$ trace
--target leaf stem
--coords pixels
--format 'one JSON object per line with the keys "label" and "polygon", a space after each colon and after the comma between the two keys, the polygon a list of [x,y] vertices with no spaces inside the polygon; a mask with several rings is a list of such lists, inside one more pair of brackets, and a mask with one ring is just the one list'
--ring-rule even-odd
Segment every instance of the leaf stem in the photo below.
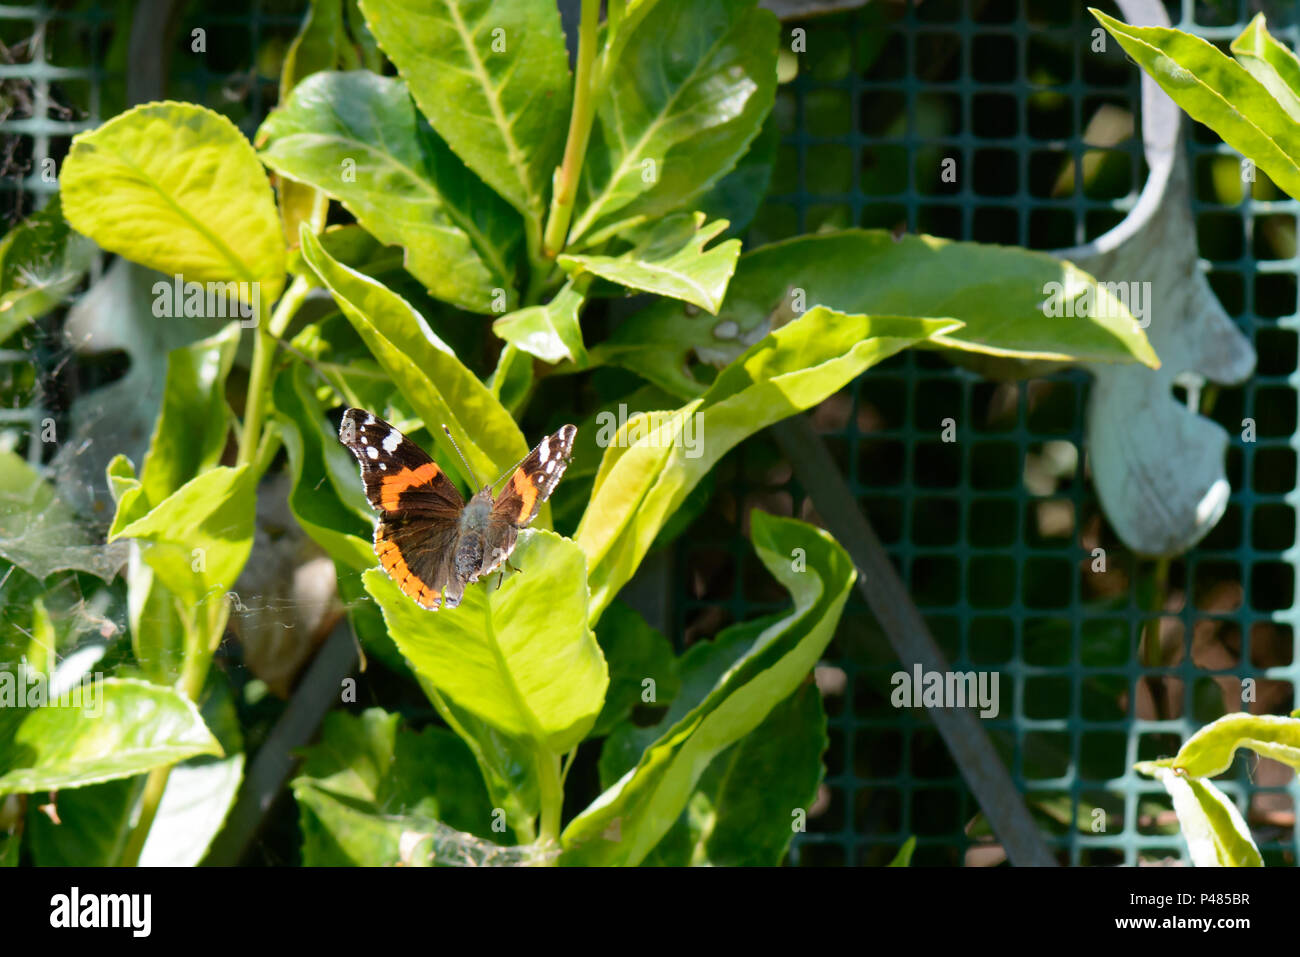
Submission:
{"label": "leaf stem", "polygon": [[238,465],[254,463],[259,446],[269,386],[268,380],[276,339],[281,337],[310,290],[310,285],[304,276],[298,276],[278,302],[264,330],[260,321],[255,333],[254,346],[244,418],[237,460]]}
{"label": "leaf stem", "polygon": [[562,165],[557,169],[553,179],[553,196],[544,236],[544,255],[552,260],[564,248],[575,203],[578,184],[595,114],[595,92],[599,85],[599,69],[596,58],[600,0],[582,0],[573,104],[570,125]]}
{"label": "leaf stem", "polygon": [[[558,844],[560,829],[563,800],[563,786],[560,771],[560,756],[538,745],[537,760],[540,806],[539,842],[544,846],[553,843]],[[549,863],[553,863],[554,858],[548,854],[544,859]]]}
{"label": "leaf stem", "polygon": [[149,772],[144,789],[139,817],[130,834],[119,863],[123,866],[132,867],[137,866],[154,819],[156,815],[172,769],[171,765],[155,768]]}

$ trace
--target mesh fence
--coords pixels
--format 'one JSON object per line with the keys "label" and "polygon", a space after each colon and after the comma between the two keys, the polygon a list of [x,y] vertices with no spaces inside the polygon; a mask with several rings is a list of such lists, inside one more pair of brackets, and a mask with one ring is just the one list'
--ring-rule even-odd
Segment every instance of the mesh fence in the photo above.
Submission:
{"label": "mesh fence", "polygon": [[[1083,433],[1088,376],[1074,371],[1016,383],[995,383],[932,354],[909,351],[873,369],[812,416],[954,669],[996,670],[1001,675],[1002,713],[984,724],[1063,864],[1131,864],[1184,857],[1170,803],[1159,785],[1130,771],[1133,762],[1170,754],[1199,725],[1241,707],[1241,680],[1258,682],[1253,710],[1280,714],[1296,706],[1295,569],[1296,443],[1296,204],[1260,178],[1244,196],[1236,156],[1208,131],[1185,122],[1202,269],[1259,354],[1258,373],[1243,387],[1200,396],[1203,411],[1229,431],[1231,498],[1225,518],[1195,550],[1166,564],[1128,555],[1105,522],[1089,483]],[[1123,219],[1143,185],[1137,69],[1113,46],[1098,54],[1084,5],[1048,0],[928,0],[920,4],[881,4],[785,27],[805,29],[797,77],[779,91],[776,114],[782,137],[770,195],[749,231],[748,246],[820,229],[863,225],[1049,250],[1092,240]],[[818,677],[830,716],[826,785],[790,855],[795,864],[885,863],[907,837],[918,836],[917,864],[997,863],[1001,856],[946,748],[923,711],[897,710],[888,702],[898,658],[856,594]],[[0,5],[4,214],[12,218],[40,205],[57,184],[43,170],[61,162],[71,136],[124,108],[130,4]],[[719,467],[713,498],[667,558],[665,624],[679,647],[785,603],[743,538],[750,507],[817,518],[774,444],[758,438],[730,454]],[[250,135],[274,100],[279,57],[298,26],[300,3],[184,4],[170,63],[168,96],[201,102],[230,116]],[[1296,863],[1295,777],[1274,762],[1239,758],[1225,787],[1246,814],[1268,864]],[[1257,10],[1243,2],[1166,4],[1173,23],[1225,47]],[[1294,45],[1298,34],[1291,4],[1265,5],[1271,31]],[[43,413],[36,405],[0,411],[0,431],[23,432]],[[0,352],[0,377],[49,358]],[[1159,664],[1142,664],[1142,632],[1159,648]],[[1257,423],[1256,441],[1241,440],[1245,416]],[[939,432],[951,417],[959,440],[943,443]],[[1097,546],[1108,554],[1105,572],[1091,569]],[[957,161],[954,183],[940,176],[947,158]],[[204,53],[190,50],[195,29],[204,30]]]}

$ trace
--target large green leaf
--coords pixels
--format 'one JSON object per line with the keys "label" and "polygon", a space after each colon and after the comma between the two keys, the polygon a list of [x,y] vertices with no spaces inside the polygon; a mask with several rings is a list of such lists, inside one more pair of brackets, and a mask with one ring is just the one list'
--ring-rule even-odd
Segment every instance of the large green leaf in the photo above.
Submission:
{"label": "large green leaf", "polygon": [[786,855],[798,824],[814,801],[824,772],[821,756],[827,747],[826,718],[816,684],[807,680],[795,693],[777,705],[758,727],[713,759],[695,787],[681,816],[644,862],[650,865],[685,866],[777,866]]}
{"label": "large green leaf", "polygon": [[607,74],[583,174],[569,245],[576,249],[591,246],[630,224],[675,211],[716,182],[734,166],[758,132],[773,103],[779,30],[776,18],[768,11],[755,9],[753,0],[701,0],[656,6],[653,16],[628,17],[627,29],[615,30],[614,41],[622,44],[616,69]]}
{"label": "large green leaf", "polygon": [[423,317],[404,300],[378,282],[333,260],[314,236],[304,230],[302,237],[303,257],[316,272],[375,357],[431,431],[441,437],[438,426],[445,423],[452,429],[472,469],[487,482],[526,456],[528,448],[516,423],[493,395],[429,328]]}
{"label": "large green leaf", "polygon": [[115,523],[109,541],[128,537],[142,543],[142,555],[160,581],[190,609],[206,606],[210,611],[225,604],[225,598],[245,564],[253,544],[256,474],[249,465],[234,468],[218,467],[198,475],[144,515],[124,524]]}
{"label": "large green leaf", "polygon": [[383,610],[391,636],[416,671],[431,681],[442,696],[510,737],[528,739],[554,753],[564,753],[584,738],[600,711],[608,684],[607,666],[587,621],[587,588],[584,554],[574,543],[549,531],[525,530],[510,561],[524,572],[506,577],[500,589],[489,580],[467,587],[460,607],[431,612],[416,606],[385,573],[375,568],[362,575],[365,586]]}
{"label": "large green leaf", "polygon": [[41,867],[56,866],[105,867],[117,864],[129,838],[131,812],[139,797],[142,777],[117,779],[57,793],[54,803],[59,819],[57,824],[30,802],[27,819],[26,842],[34,864]]}
{"label": "large green leaf", "polygon": [[565,45],[558,12],[552,0],[434,0],[416,5],[397,0],[362,0],[360,6],[376,39],[409,84],[414,99],[439,135],[476,174],[538,227],[545,209],[545,196],[563,148],[572,93]]}
{"label": "large green leaf", "polygon": [[[790,591],[794,603],[790,613],[769,624],[702,700],[647,748],[637,765],[577,816],[563,832],[564,864],[636,864],[644,860],[685,809],[696,786],[714,758],[758,727],[773,709],[804,681],[831,639],[856,575],[848,555],[828,534],[796,520],[770,516],[757,510],[750,513],[753,545],[768,571]],[[785,808],[784,822],[789,827],[790,809]]]}
{"label": "large green leaf", "polygon": [[740,239],[727,240],[705,251],[703,246],[728,228],[728,221],[720,220],[704,225],[704,213],[684,213],[667,216],[651,225],[634,239],[634,248],[618,256],[563,254],[557,259],[563,268],[575,273],[586,271],[629,288],[685,301],[716,314],[721,305],[741,250]]}
{"label": "large green leaf", "polygon": [[200,705],[201,714],[227,756],[197,755],[172,767],[154,820],[140,855],[139,867],[173,866],[190,868],[201,863],[234,804],[242,781],[245,760],[243,735],[230,686],[222,675],[214,673],[209,680]]}
{"label": "large green leaf", "polygon": [[134,775],[199,754],[222,754],[221,748],[204,723],[193,703],[176,691],[133,679],[106,679],[94,684],[94,701],[87,694],[78,706],[0,707],[0,795],[75,788]]}
{"label": "large green leaf", "polygon": [[0,345],[24,325],[44,315],[64,301],[84,276],[93,258],[94,246],[84,237],[72,231],[62,214],[59,196],[55,194],[46,206],[12,228],[0,241]]}
{"label": "large green leaf", "polygon": [[351,458],[338,441],[315,396],[307,366],[294,362],[278,375],[273,390],[277,420],[288,455],[293,484],[289,497],[289,506],[302,529],[340,565],[359,571],[376,565],[371,525],[340,499],[328,479],[332,471],[326,460],[339,453],[350,461],[338,463],[345,466],[354,485],[356,470]]}
{"label": "large green leaf", "polygon": [[1213,129],[1224,141],[1263,169],[1278,187],[1293,197],[1300,197],[1300,143],[1295,122],[1264,85],[1247,68],[1199,37],[1166,27],[1133,27],[1091,8],[1092,13],[1130,55],[1191,118]]}
{"label": "large green leaf", "polygon": [[[752,250],[741,257],[718,316],[701,315],[693,306],[665,301],[657,302],[618,328],[608,341],[592,351],[592,361],[621,364],[680,397],[699,395],[705,387],[688,368],[691,358],[720,367],[738,357],[752,343],[806,309],[821,305],[844,312],[883,315],[950,316],[966,324],[932,339],[935,346],[1021,358],[1159,364],[1137,321],[1109,290],[1072,265],[1042,253],[1006,247],[943,240],[925,236],[907,236],[898,240],[885,230],[848,230],[797,238]],[[1055,282],[1070,300],[1088,290],[1096,298],[1095,317],[1050,318],[1043,309]]]}
{"label": "large green leaf", "polygon": [[[244,760],[242,739],[229,690],[221,679],[211,683],[200,713],[228,756],[221,758],[208,754],[198,755],[173,766],[139,860],[140,866],[198,866],[233,802],[239,785]],[[39,866],[117,866],[131,833],[133,812],[145,785],[145,776],[139,775],[59,792],[53,800],[57,813],[55,820],[33,807],[27,822],[32,859]]]}
{"label": "large green leaf", "polygon": [[[815,684],[806,681],[793,695],[778,704],[756,729],[714,758],[696,786],[681,816],[645,861],[651,865],[779,865],[793,836],[796,810],[808,811],[824,771],[820,757],[827,745],[825,716]],[[659,724],[641,728],[627,721],[619,725],[604,743],[599,764],[601,787],[612,787],[664,733],[702,702],[731,667],[741,660],[762,632],[781,617],[773,616],[725,628],[714,640],[694,643],[681,658],[682,689]],[[616,602],[602,619],[601,630],[620,604]]]}
{"label": "large green leaf", "polygon": [[589,557],[592,622],[635,571],[659,532],[695,486],[729,449],[759,430],[824,400],[872,365],[924,339],[953,331],[959,324],[952,320],[883,316],[849,316],[818,306],[764,338],[723,370],[705,395],[675,411],[633,417],[610,441],[575,539]]}
{"label": "large green leaf", "polygon": [[1263,866],[1262,858],[1237,807],[1212,781],[1188,778],[1168,768],[1158,766],[1150,771],[1164,786],[1172,798],[1183,836],[1187,842],[1192,863],[1197,867],[1214,866]]}
{"label": "large green leaf", "polygon": [[160,503],[194,476],[216,465],[226,448],[230,416],[225,394],[225,384],[233,364],[239,341],[239,324],[231,323],[216,335],[169,352],[162,405],[140,473],[140,478],[146,499],[152,506]]}
{"label": "large green leaf", "polygon": [[414,107],[404,81],[363,71],[314,73],[295,88],[287,103],[267,117],[256,138],[262,160],[280,174],[316,187],[339,201],[381,242],[406,248],[405,266],[437,298],[472,311],[487,313],[515,306],[514,257],[523,233],[518,215],[474,175],[438,138]]}
{"label": "large green leaf", "polygon": [[1254,715],[1243,711],[1226,715],[1201,728],[1183,744],[1176,756],[1151,762],[1142,762],[1135,767],[1143,773],[1153,774],[1156,768],[1169,768],[1194,778],[1211,777],[1226,771],[1231,765],[1237,749],[1244,747],[1300,770],[1300,719],[1273,715]]}
{"label": "large green leaf", "polygon": [[267,311],[283,289],[286,250],[270,185],[253,148],[230,120],[206,108],[186,103],[164,102],[141,105],[117,116],[95,130],[76,135],[60,175],[65,217],[73,227],[106,249],[167,275],[181,275],[187,282],[256,282],[261,307]]}
{"label": "large green leaf", "polygon": [[495,321],[492,328],[498,336],[521,351],[551,364],[568,359],[580,368],[587,364],[587,355],[579,322],[579,313],[585,301],[584,293],[570,279],[547,304],[518,310]]}
{"label": "large green leaf", "polygon": [[681,684],[676,660],[668,639],[649,626],[638,612],[616,600],[605,612],[596,629],[596,636],[609,667],[610,679],[602,710],[590,733],[591,738],[606,735],[627,718],[638,704],[661,706],[676,701]]}
{"label": "large green leaf", "polygon": [[598,715],[610,677],[597,642],[587,623],[585,557],[574,543],[551,532],[524,531],[510,561],[525,572],[507,577],[499,588],[489,581],[468,587],[459,607],[430,613],[415,604],[380,570],[364,572],[365,587],[381,608],[391,636],[416,671],[430,681],[442,696],[507,735],[534,742],[560,755],[584,738]]}
{"label": "large green leaf", "polygon": [[[310,866],[348,864],[373,866],[415,862],[412,852],[427,856],[433,852],[422,832],[414,841],[405,834],[426,831],[425,820],[439,822],[466,835],[491,836],[493,819],[487,795],[467,748],[449,731],[432,727],[419,734],[399,727],[399,716],[372,707],[357,717],[336,711],[326,716],[319,742],[308,750],[300,773],[292,785],[299,804],[304,863]],[[427,828],[443,837],[444,829]],[[482,842],[466,841],[470,847]]]}

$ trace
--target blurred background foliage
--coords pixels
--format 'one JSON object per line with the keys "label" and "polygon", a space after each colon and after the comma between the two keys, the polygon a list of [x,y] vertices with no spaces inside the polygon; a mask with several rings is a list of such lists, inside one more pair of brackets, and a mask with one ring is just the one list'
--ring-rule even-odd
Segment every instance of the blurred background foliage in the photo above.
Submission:
{"label": "blurred background foliage", "polygon": [[[880,365],[812,415],[954,668],[995,668],[1003,674],[1003,713],[987,726],[1063,863],[1110,864],[1177,859],[1184,854],[1168,797],[1130,772],[1132,762],[1172,753],[1190,730],[1238,706],[1241,678],[1270,668],[1251,710],[1279,713],[1295,707],[1294,573],[1296,454],[1296,208],[1261,173],[1245,194],[1239,163],[1211,131],[1187,121],[1201,263],[1222,303],[1256,344],[1259,375],[1244,387],[1188,397],[1235,437],[1227,466],[1234,493],[1223,521],[1195,551],[1162,569],[1128,554],[1107,526],[1090,488],[1082,435],[1087,376],[1075,371],[1009,384],[983,380],[931,353],[908,351]],[[1145,182],[1137,115],[1139,71],[1115,48],[1093,56],[1083,6],[1048,0],[928,0],[916,5],[888,1],[784,26],[806,30],[806,54],[786,53],[771,127],[754,147],[729,202],[749,248],[803,233],[858,225],[1051,250],[1093,239],[1122,220]],[[888,699],[897,659],[856,593],[817,680],[829,714],[828,776],[790,861],[805,864],[886,864],[908,834],[918,835],[914,864],[998,864],[1002,856],[925,714],[893,710]],[[133,1],[0,6],[0,217],[11,224],[36,209],[55,186],[40,179],[43,158],[61,163],[73,134],[125,108]],[[749,508],[818,519],[774,443],[761,435],[734,450],[697,491],[631,589],[663,599],[655,625],[681,649],[787,600],[744,542]],[[169,43],[168,95],[220,110],[250,135],[276,101],[281,60],[303,13],[299,0],[201,0],[185,4]],[[138,357],[123,348],[84,354],[64,337],[65,310],[57,310],[0,345],[0,425],[0,452],[45,467],[51,450],[32,447],[31,410],[65,430],[75,400],[121,378]],[[60,655],[89,647],[104,672],[124,657],[126,612],[121,581],[105,584],[87,570],[60,570],[42,580],[0,559],[0,660],[29,653],[34,628],[52,628]],[[228,639],[218,657],[251,752],[274,723],[311,642],[253,666],[241,644]],[[1248,817],[1268,864],[1295,863],[1294,776],[1272,762],[1240,762],[1229,793],[1248,795]],[[565,414],[578,417],[641,386],[632,374],[606,368],[580,390],[564,377],[546,379],[522,429],[531,436]],[[353,711],[382,702],[417,728],[436,719],[424,698],[398,671],[372,659]],[[433,303],[412,280],[402,289],[471,368],[483,368],[488,326]],[[1168,2],[1172,21],[1225,47],[1259,4]],[[300,842],[293,800],[280,800],[252,860],[272,864],[295,863]],[[13,470],[0,478],[0,540],[24,522]],[[600,335],[635,307],[611,299],[584,317]],[[1295,43],[1295,9],[1266,3],[1273,31]],[[565,500],[563,484],[553,501],[558,529],[570,532],[583,503]],[[1156,639],[1162,666],[1144,670],[1137,655],[1144,629]],[[595,759],[578,760],[576,794],[596,785]],[[960,442],[939,441],[946,417],[961,423]],[[1239,441],[1245,415],[1257,420],[1259,442]],[[43,90],[29,79],[38,63],[54,67]],[[236,627],[270,613],[266,604],[235,616]],[[957,182],[943,181],[942,160],[957,158]],[[1106,549],[1105,571],[1091,571],[1093,549]],[[1106,811],[1105,834],[1093,832],[1094,808]],[[206,52],[190,50],[200,28]]]}

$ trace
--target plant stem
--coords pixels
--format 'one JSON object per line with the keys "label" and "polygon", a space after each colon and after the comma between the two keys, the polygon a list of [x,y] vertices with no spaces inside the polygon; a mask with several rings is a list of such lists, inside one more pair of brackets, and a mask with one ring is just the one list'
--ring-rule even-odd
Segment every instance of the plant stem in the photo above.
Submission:
{"label": "plant stem", "polygon": [[579,179],[594,119],[595,107],[595,91],[599,83],[599,71],[596,61],[600,0],[582,0],[573,104],[570,124],[563,160],[554,177],[552,202],[544,236],[544,255],[552,260],[564,247],[573,211]]}
{"label": "plant stem", "polygon": [[119,862],[121,866],[133,867],[138,865],[141,854],[167,784],[173,766],[164,766],[153,769],[147,777],[141,804],[140,816],[132,830]]}
{"label": "plant stem", "polygon": [[[259,460],[259,449],[263,454],[263,460],[270,457],[261,446],[262,425],[269,386],[268,380],[276,339],[282,336],[310,290],[310,284],[300,275],[292,283],[276,305],[265,328],[260,320],[256,330],[248,391],[237,459],[237,465],[253,464]],[[196,620],[187,624],[187,647],[177,688],[191,700],[197,702],[229,615],[229,608],[223,596],[217,606],[209,608],[207,627],[201,631]],[[124,848],[120,863],[124,866],[136,866],[156,815],[173,766],[169,765],[153,769],[148,775],[141,800],[139,817]],[[188,641],[189,637],[208,634],[208,644],[201,647],[198,641]]]}
{"label": "plant stem", "polygon": [[266,401],[270,384],[268,380],[274,352],[275,339],[281,337],[310,290],[310,285],[304,277],[300,276],[295,279],[277,304],[265,329],[260,322],[256,330],[244,419],[237,460],[238,465],[250,464],[254,462],[260,441]]}
{"label": "plant stem", "polygon": [[[538,838],[543,845],[558,843],[560,829],[563,798],[563,787],[560,772],[560,756],[540,748],[537,755],[537,766],[539,783],[540,819]],[[546,857],[547,863],[553,863],[554,857]]]}

